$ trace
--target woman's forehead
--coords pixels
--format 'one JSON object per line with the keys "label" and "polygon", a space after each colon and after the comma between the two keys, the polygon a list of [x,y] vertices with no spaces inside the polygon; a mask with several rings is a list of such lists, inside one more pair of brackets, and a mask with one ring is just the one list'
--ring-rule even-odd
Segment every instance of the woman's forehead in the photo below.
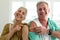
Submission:
{"label": "woman's forehead", "polygon": [[21,8],[17,10],[24,11],[25,13],[26,10],[24,8]]}

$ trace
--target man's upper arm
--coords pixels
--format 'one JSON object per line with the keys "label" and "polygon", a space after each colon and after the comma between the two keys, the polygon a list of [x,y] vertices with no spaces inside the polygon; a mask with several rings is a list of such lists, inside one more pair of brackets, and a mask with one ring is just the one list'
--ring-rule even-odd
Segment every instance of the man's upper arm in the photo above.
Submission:
{"label": "man's upper arm", "polygon": [[36,27],[36,23],[32,21],[30,23],[30,27]]}
{"label": "man's upper arm", "polygon": [[53,21],[55,28],[55,30],[60,32],[60,27],[58,27],[58,25],[54,22]]}

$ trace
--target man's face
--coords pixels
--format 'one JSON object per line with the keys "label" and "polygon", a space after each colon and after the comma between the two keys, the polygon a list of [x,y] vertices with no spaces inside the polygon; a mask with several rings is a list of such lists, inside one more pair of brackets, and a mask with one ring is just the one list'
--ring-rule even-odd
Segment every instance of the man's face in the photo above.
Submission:
{"label": "man's face", "polygon": [[43,3],[39,4],[37,7],[38,17],[41,19],[46,19],[48,15],[49,11],[48,5]]}

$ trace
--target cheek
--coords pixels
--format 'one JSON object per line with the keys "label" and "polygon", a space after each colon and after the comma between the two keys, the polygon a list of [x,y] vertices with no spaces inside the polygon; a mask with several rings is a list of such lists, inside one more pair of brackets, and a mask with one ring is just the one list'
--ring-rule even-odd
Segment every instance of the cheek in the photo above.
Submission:
{"label": "cheek", "polygon": [[45,10],[45,15],[47,15],[48,11]]}
{"label": "cheek", "polygon": [[17,16],[15,16],[15,19],[17,19]]}
{"label": "cheek", "polygon": [[24,20],[26,16],[23,16]]}
{"label": "cheek", "polygon": [[40,11],[37,11],[37,12],[39,16]]}
{"label": "cheek", "polygon": [[38,16],[40,16],[40,13],[38,13]]}
{"label": "cheek", "polygon": [[40,15],[40,13],[37,14]]}

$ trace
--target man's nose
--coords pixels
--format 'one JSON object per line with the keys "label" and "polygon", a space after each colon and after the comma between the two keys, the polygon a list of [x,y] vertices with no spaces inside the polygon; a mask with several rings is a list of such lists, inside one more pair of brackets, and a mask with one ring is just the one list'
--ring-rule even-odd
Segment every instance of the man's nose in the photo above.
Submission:
{"label": "man's nose", "polygon": [[43,13],[44,11],[42,8],[41,12]]}

